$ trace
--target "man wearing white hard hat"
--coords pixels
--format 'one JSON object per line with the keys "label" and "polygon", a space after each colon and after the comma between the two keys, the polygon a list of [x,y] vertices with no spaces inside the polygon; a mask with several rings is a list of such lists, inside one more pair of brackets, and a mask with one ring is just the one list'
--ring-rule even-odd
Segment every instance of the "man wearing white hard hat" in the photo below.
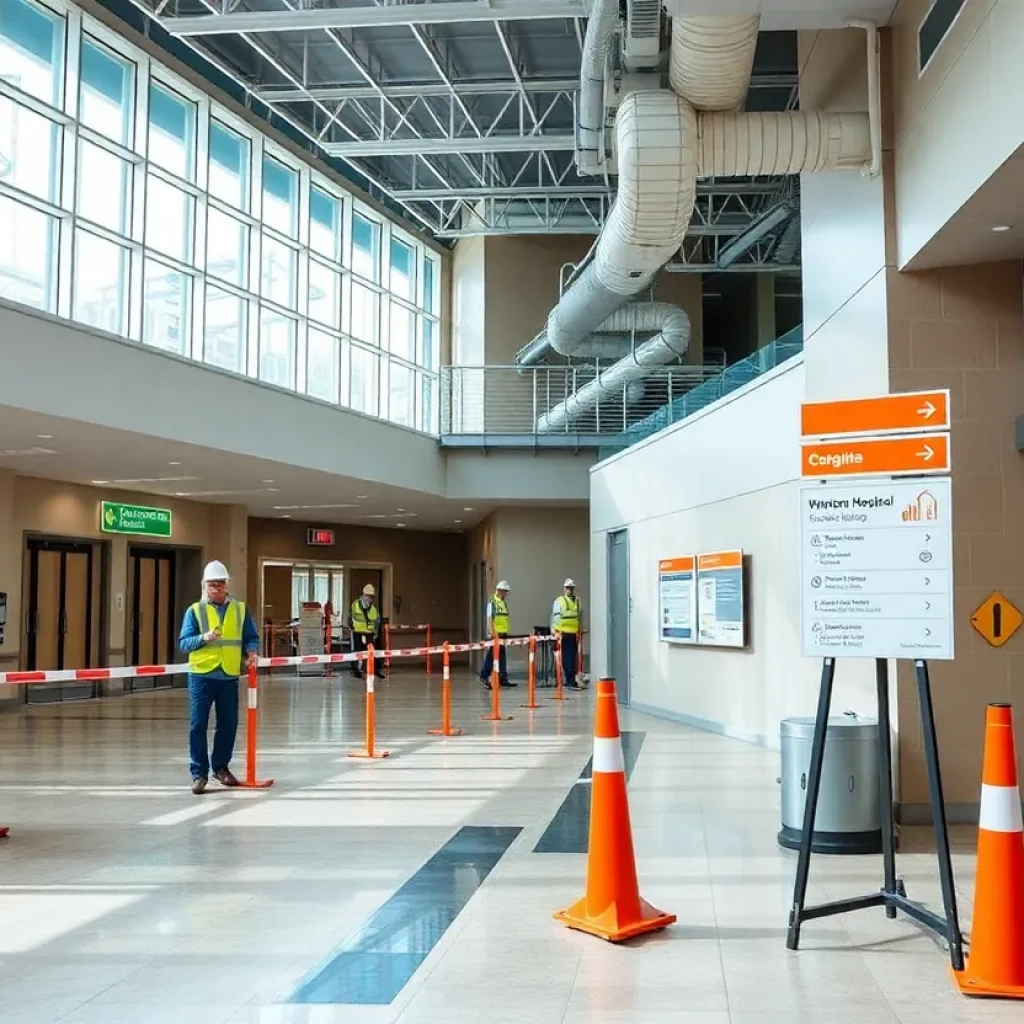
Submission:
{"label": "man wearing white hard hat", "polygon": [[[507,638],[510,627],[510,618],[507,600],[509,585],[507,581],[501,580],[496,586],[494,594],[488,603],[486,611],[487,639],[492,641],[495,635],[502,639]],[[493,644],[488,644],[480,675],[480,682],[487,689],[491,689],[494,663]],[[518,685],[508,679],[506,649],[502,644],[499,655],[499,682],[501,687],[513,687]]]}
{"label": "man wearing white hard hat", "polygon": [[[380,619],[379,610],[375,603],[375,589],[372,584],[367,584],[360,595],[351,605],[349,624],[351,628],[353,640],[352,647],[353,651],[366,651],[371,644],[379,647]],[[383,656],[375,657],[375,675],[382,679],[386,678],[384,671],[385,665]],[[353,662],[351,667],[352,673],[356,678],[361,678],[362,674],[359,662]]]}
{"label": "man wearing white hard hat", "polygon": [[[228,592],[229,572],[222,562],[215,560],[206,564],[202,579],[202,598],[186,610],[179,638],[179,648],[189,659],[190,729],[189,739],[192,792],[197,795],[205,793],[212,765],[214,777],[224,786],[235,787],[239,784],[229,767],[237,734],[239,703],[238,684],[242,669],[255,663],[258,656],[259,634],[245,603],[231,597]],[[208,747],[208,726],[211,707],[217,709],[212,758]]]}
{"label": "man wearing white hard hat", "polygon": [[575,593],[575,581],[571,578],[566,578],[563,585],[563,594],[555,599],[552,610],[552,632],[561,638],[561,650],[563,681],[566,687],[572,689],[583,689],[577,681],[578,645],[581,626],[581,604]]}

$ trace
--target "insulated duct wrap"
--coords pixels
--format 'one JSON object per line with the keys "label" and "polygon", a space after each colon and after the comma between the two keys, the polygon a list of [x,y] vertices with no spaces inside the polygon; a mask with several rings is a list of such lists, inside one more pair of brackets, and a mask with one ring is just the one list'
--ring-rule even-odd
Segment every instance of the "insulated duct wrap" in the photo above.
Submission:
{"label": "insulated duct wrap", "polygon": [[781,175],[832,170],[859,170],[870,159],[871,149],[869,119],[866,113],[767,112],[735,114],[698,114],[699,149],[698,161],[700,177]]}
{"label": "insulated duct wrap", "polygon": [[655,368],[672,362],[686,354],[691,336],[691,324],[686,312],[670,303],[635,303],[620,310],[601,326],[602,331],[613,329],[643,332],[654,330],[659,332],[539,418],[536,427],[538,434],[566,429],[575,419],[593,411],[601,401],[613,400],[622,403],[624,390],[626,402],[636,401],[639,396],[636,386]]}
{"label": "insulated duct wrap", "polygon": [[577,169],[580,174],[599,174],[603,168],[605,155],[601,150],[601,131],[605,122],[605,70],[609,52],[618,24],[618,0],[594,0],[588,20],[582,56],[578,119],[578,152]]}
{"label": "insulated duct wrap", "polygon": [[749,87],[758,35],[759,16],[734,17],[673,17],[669,69],[669,79],[672,89],[699,111],[735,111],[743,102]]}

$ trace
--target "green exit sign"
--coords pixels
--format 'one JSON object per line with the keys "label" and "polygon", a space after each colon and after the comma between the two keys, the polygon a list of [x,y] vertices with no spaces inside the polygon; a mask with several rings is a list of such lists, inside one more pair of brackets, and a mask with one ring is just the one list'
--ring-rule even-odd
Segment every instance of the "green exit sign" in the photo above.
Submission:
{"label": "green exit sign", "polygon": [[101,532],[168,538],[172,535],[172,514],[171,510],[113,502],[102,501],[101,506]]}

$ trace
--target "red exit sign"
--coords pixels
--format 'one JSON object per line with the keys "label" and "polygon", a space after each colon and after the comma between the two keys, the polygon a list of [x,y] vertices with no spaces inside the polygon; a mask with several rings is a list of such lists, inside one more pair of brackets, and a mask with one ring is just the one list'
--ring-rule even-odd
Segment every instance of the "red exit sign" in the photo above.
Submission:
{"label": "red exit sign", "polygon": [[307,528],[307,544],[313,546],[333,546],[335,542],[335,532],[329,529]]}

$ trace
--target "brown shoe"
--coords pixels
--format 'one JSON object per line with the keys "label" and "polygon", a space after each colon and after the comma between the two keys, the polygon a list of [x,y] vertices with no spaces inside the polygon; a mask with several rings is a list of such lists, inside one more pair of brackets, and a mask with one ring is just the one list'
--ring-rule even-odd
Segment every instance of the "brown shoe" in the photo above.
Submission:
{"label": "brown shoe", "polygon": [[220,784],[226,787],[238,787],[240,783],[227,767],[214,772],[214,775]]}
{"label": "brown shoe", "polygon": [[206,791],[208,780],[204,775],[193,779],[191,787],[191,792],[195,795],[201,795]]}

